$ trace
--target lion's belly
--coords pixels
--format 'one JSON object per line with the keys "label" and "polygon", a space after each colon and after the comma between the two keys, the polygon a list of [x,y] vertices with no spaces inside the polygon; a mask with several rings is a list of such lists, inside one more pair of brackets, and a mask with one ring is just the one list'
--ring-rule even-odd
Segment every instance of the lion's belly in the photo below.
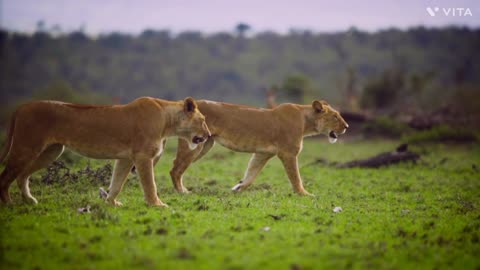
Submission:
{"label": "lion's belly", "polygon": [[117,146],[109,145],[111,146],[101,145],[81,144],[67,143],[66,146],[73,151],[79,154],[90,158],[99,159],[116,159],[131,158],[131,150],[127,147],[121,146]]}
{"label": "lion's belly", "polygon": [[242,152],[255,153],[265,153],[276,154],[278,150],[276,146],[270,143],[262,142],[258,140],[246,139],[245,140],[239,139],[228,139],[224,137],[220,136],[214,138],[216,142],[220,143],[221,145],[234,151]]}

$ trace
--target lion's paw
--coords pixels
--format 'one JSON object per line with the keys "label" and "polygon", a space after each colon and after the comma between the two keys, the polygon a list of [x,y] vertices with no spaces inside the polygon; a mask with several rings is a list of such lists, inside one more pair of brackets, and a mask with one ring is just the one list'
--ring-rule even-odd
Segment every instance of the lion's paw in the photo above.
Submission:
{"label": "lion's paw", "polygon": [[107,198],[105,201],[109,204],[111,204],[111,205],[116,207],[123,206],[123,205],[124,204],[119,201],[115,200],[111,200]]}
{"label": "lion's paw", "polygon": [[114,204],[114,206],[123,206],[123,203],[119,202],[121,201],[116,201],[115,199]]}
{"label": "lion's paw", "polygon": [[169,206],[161,201],[162,200],[156,199],[158,200],[150,201],[151,202],[147,201],[147,203],[150,207],[151,206],[155,207],[168,208]]}
{"label": "lion's paw", "polygon": [[23,198],[24,202],[28,203],[26,204],[30,204],[34,205],[39,203],[38,202],[37,199],[32,196],[26,196],[24,197]]}
{"label": "lion's paw", "polygon": [[188,194],[192,193],[187,189],[188,188],[182,187],[176,190],[179,191],[177,192],[184,194]]}
{"label": "lion's paw", "polygon": [[239,183],[233,187],[232,188],[231,190],[235,192],[239,192],[243,190],[243,186],[242,183]]}
{"label": "lion's paw", "polygon": [[150,206],[162,208],[168,208],[170,207],[166,204],[162,202],[158,202],[160,203],[152,204]]}
{"label": "lion's paw", "polygon": [[308,192],[304,190],[300,192],[298,192],[299,195],[306,196],[315,197],[315,195]]}

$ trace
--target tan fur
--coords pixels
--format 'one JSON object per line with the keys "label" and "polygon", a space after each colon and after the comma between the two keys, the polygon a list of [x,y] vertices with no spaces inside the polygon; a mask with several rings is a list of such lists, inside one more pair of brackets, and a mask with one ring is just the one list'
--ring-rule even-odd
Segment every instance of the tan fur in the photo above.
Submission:
{"label": "tan fur", "polygon": [[82,105],[51,101],[40,101],[28,103],[19,107],[13,115],[3,158],[7,157],[6,166],[0,177],[0,199],[4,202],[10,202],[9,186],[16,179],[23,196],[29,202],[36,203],[37,201],[30,193],[27,181],[33,172],[45,167],[61,155],[65,146],[85,156],[100,159],[116,159],[110,190],[107,201],[116,205],[121,204],[114,199],[120,191],[131,168],[135,165],[138,169],[146,201],[150,205],[166,206],[157,196],[153,172],[153,165],[162,152],[165,138],[171,136],[178,136],[193,148],[195,144],[191,141],[193,137],[206,139],[209,135],[204,116],[198,111],[195,101],[189,97],[180,103],[151,98],[140,98],[126,105],[102,106]]}
{"label": "tan fur", "polygon": [[175,189],[180,192],[189,192],[183,185],[182,176],[185,171],[192,162],[202,157],[213,145],[213,140],[234,151],[254,153],[250,161],[244,177],[233,189],[237,191],[243,190],[251,184],[269,159],[276,155],[280,158],[290,181],[295,192],[302,194],[309,194],[304,188],[299,174],[297,157],[301,150],[304,137],[319,134],[328,135],[330,131],[340,134],[344,133],[348,125],[336,110],[335,110],[324,101],[315,101],[310,105],[282,104],[273,109],[261,109],[250,107],[210,101],[198,101],[199,110],[206,116],[207,124],[212,134],[211,138],[203,145],[192,151],[188,149],[185,143],[180,140],[173,168],[170,173]]}

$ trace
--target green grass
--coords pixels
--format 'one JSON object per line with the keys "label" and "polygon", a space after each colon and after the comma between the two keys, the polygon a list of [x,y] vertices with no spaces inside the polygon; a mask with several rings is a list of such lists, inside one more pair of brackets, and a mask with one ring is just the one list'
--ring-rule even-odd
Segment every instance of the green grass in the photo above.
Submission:
{"label": "green grass", "polygon": [[[31,184],[33,194],[40,202],[35,206],[22,204],[16,185],[12,185],[11,192],[16,204],[0,207],[0,269],[118,269],[131,268],[154,269],[346,269],[354,268],[383,269],[478,269],[480,265],[480,144],[460,145],[430,144],[412,148],[422,154],[422,161],[417,164],[405,164],[381,169],[338,169],[311,163],[318,158],[339,162],[364,157],[394,149],[398,141],[340,142],[331,146],[323,140],[306,140],[300,160],[301,171],[306,189],[317,197],[300,197],[294,194],[278,159],[271,160],[253,185],[243,193],[234,194],[229,190],[242,177],[249,158],[248,154],[234,153],[217,146],[202,160],[191,167],[185,177],[185,185],[192,190],[192,194],[185,195],[174,193],[168,174],[174,155],[175,140],[170,140],[168,149],[155,169],[160,198],[171,206],[167,209],[150,208],[145,205],[138,179],[132,175],[118,199],[124,203],[123,207],[115,208],[105,204],[98,196],[99,185],[88,180],[61,184],[45,185],[40,182],[41,172],[35,176]],[[77,213],[77,207],[92,206],[91,213]],[[83,169],[87,161],[81,160],[72,170]],[[91,165],[98,168],[105,161],[92,161]],[[342,206],[343,212],[333,213],[334,206]]]}

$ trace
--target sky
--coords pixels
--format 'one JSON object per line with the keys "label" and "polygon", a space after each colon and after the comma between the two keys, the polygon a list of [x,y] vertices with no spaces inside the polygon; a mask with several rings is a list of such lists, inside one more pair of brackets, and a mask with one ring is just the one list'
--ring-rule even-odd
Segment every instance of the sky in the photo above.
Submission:
{"label": "sky", "polygon": [[[468,26],[472,28],[480,28],[480,1],[470,0],[459,0],[455,1],[439,0],[430,1],[412,0],[393,1],[389,0],[353,1],[335,0],[331,1],[315,0],[222,0],[61,0],[0,0],[0,26],[4,29],[25,32],[34,32],[38,21],[43,20],[47,28],[58,24],[65,33],[81,29],[92,35],[113,32],[137,34],[146,29],[169,30],[175,33],[186,31],[200,31],[206,33],[225,31],[231,32],[237,24],[241,22],[250,25],[253,32],[271,31],[286,33],[292,29],[319,32],[345,31],[354,25],[358,29],[371,32],[392,27],[403,29],[421,25],[428,27],[440,27],[450,25]],[[435,16],[430,16],[426,9],[430,7]]]}

